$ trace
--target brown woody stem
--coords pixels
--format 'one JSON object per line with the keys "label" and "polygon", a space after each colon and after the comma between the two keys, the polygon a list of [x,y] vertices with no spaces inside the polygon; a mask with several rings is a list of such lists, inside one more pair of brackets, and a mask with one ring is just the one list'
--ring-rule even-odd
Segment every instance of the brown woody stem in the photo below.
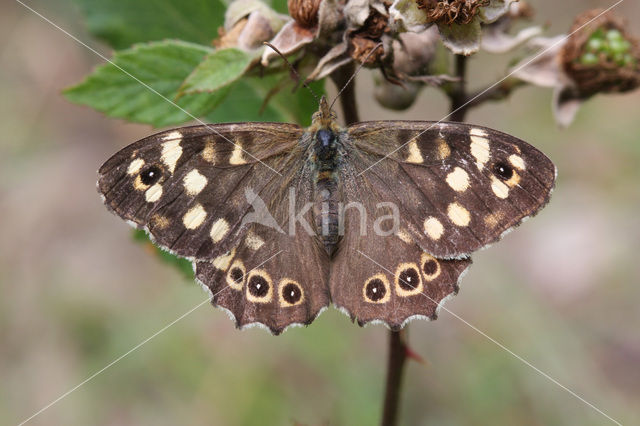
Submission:
{"label": "brown woody stem", "polygon": [[358,111],[355,94],[355,78],[345,87],[356,68],[352,65],[347,65],[340,68],[331,74],[331,78],[339,91],[344,88],[339,100],[346,126],[360,121]]}
{"label": "brown woody stem", "polygon": [[389,331],[389,351],[387,369],[386,385],[383,412],[381,423],[382,426],[395,426],[397,423],[403,373],[405,364],[407,357],[407,351],[405,342],[406,330],[406,326],[404,330],[398,331]]}
{"label": "brown woody stem", "polygon": [[464,121],[466,113],[468,109],[466,90],[466,79],[467,57],[463,55],[455,55],[455,74],[459,79],[455,84],[453,91],[450,93],[451,109],[451,113],[447,120],[459,122]]}

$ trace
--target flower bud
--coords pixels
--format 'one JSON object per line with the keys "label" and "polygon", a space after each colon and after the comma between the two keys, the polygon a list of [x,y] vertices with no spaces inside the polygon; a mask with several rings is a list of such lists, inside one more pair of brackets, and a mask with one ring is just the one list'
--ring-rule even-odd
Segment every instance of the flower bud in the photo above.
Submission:
{"label": "flower bud", "polygon": [[[602,10],[595,9],[585,12],[577,17],[570,32],[572,34],[563,48],[560,56],[563,68],[566,73],[574,83],[576,88],[582,96],[587,97],[600,92],[623,92],[631,90],[640,85],[640,44],[629,35],[624,21],[609,12],[598,17]],[[583,31],[576,31],[592,21]]]}
{"label": "flower bud", "polygon": [[301,26],[305,28],[314,28],[318,23],[318,13],[320,6],[322,0],[288,0],[287,3],[289,13],[294,20]]}

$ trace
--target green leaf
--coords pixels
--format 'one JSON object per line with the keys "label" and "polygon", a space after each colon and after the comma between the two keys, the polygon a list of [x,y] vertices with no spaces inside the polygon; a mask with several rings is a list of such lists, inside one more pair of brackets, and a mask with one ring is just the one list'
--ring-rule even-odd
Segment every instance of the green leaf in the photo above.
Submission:
{"label": "green leaf", "polygon": [[[220,90],[213,94],[199,94],[183,96],[176,100],[179,88],[184,80],[212,49],[199,45],[178,41],[163,41],[137,45],[132,48],[115,53],[111,63],[100,66],[81,83],[64,91],[64,95],[72,102],[87,105],[112,117],[121,118],[134,122],[151,124],[157,127],[181,123],[192,120],[191,116],[178,108],[174,103],[196,117],[202,116],[216,107],[227,94],[227,90]],[[161,96],[149,89],[145,84],[162,95]]]}
{"label": "green leaf", "polygon": [[[262,78],[254,77],[245,77],[239,80],[231,86],[230,92],[224,101],[219,104],[217,108],[206,116],[207,121],[211,122],[264,121],[296,123],[307,127],[311,122],[311,115],[318,110],[318,102],[306,88],[301,87],[292,94],[293,81],[287,80],[286,73]],[[309,84],[320,97],[324,92],[324,80]],[[274,95],[270,97],[265,106],[265,101],[273,89],[283,82],[287,83]],[[264,111],[260,110],[264,107]]]}
{"label": "green leaf", "polygon": [[213,39],[218,36],[217,29],[223,25],[226,4],[221,0],[74,0],[79,6],[85,15],[88,28],[93,35],[106,42],[115,49],[124,49],[136,43],[172,38],[209,45]]}
{"label": "green leaf", "polygon": [[153,244],[144,230],[133,230],[133,240],[141,244],[146,244],[152,248],[156,256],[162,261],[167,264],[177,268],[187,279],[194,279],[194,275],[192,262],[186,259],[178,257],[168,252],[161,249]]}
{"label": "green leaf", "polygon": [[206,56],[205,58],[186,79],[180,90],[182,94],[190,94],[206,92],[214,92],[232,83],[241,77],[248,69],[254,57],[252,54],[233,48],[227,49],[220,49]]}

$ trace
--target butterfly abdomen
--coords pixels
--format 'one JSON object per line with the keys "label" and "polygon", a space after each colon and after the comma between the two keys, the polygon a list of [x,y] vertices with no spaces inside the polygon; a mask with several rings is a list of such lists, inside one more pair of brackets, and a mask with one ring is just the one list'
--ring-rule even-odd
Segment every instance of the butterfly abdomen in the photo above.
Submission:
{"label": "butterfly abdomen", "polygon": [[316,233],[320,238],[328,255],[331,256],[335,251],[340,240],[339,229],[339,208],[338,185],[337,177],[332,171],[320,171],[315,183],[314,206],[313,210]]}
{"label": "butterfly abdomen", "polygon": [[335,133],[331,130],[326,128],[322,128],[314,134],[314,158],[316,173],[314,181],[314,219],[316,231],[322,242],[327,253],[331,256],[335,251],[340,240],[339,229],[339,211],[338,180],[336,171],[338,160],[337,138]]}

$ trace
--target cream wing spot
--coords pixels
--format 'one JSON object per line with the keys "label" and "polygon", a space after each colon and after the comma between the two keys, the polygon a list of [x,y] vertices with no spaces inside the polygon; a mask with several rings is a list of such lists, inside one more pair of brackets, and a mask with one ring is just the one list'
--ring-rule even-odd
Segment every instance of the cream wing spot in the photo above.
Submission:
{"label": "cream wing spot", "polygon": [[149,187],[150,186],[143,183],[141,178],[139,174],[134,180],[133,184],[134,188],[138,191],[146,191]]}
{"label": "cream wing spot", "polygon": [[208,181],[206,177],[201,174],[197,169],[194,169],[185,176],[183,180],[183,184],[186,191],[189,195],[194,196],[198,194],[203,190],[206,185]]}
{"label": "cream wing spot", "polygon": [[470,135],[472,136],[476,136],[483,137],[483,138],[488,136],[488,133],[483,129],[474,127],[470,129]]}
{"label": "cream wing spot", "polygon": [[[173,132],[163,138],[168,141],[162,144],[162,149],[161,158],[162,162],[166,165],[172,175],[174,173],[176,165],[182,154],[182,148],[180,145],[182,139],[182,135],[178,132]],[[173,134],[174,136],[170,138]]]}
{"label": "cream wing spot", "polygon": [[424,225],[424,233],[434,240],[438,240],[442,235],[444,231],[444,228],[441,222],[437,218],[433,217],[430,217],[425,220]]}
{"label": "cream wing spot", "polygon": [[230,227],[228,222],[223,218],[218,218],[213,224],[211,228],[210,236],[214,242],[218,242],[222,240],[229,231]]}
{"label": "cream wing spot", "polygon": [[415,139],[412,139],[409,144],[408,149],[409,153],[406,159],[406,162],[418,164],[420,164],[424,162],[424,160],[422,156],[419,148]]}
{"label": "cream wing spot", "polygon": [[202,156],[204,160],[210,163],[215,163],[216,157],[216,153],[214,145],[215,144],[211,141],[207,141],[204,148],[202,152]]}
{"label": "cream wing spot", "polygon": [[221,255],[215,258],[212,262],[213,265],[216,269],[221,270],[226,270],[228,269],[231,262],[235,255],[236,249],[234,249],[229,252],[223,255]]}
{"label": "cream wing spot", "polygon": [[505,183],[494,177],[492,177],[492,179],[491,188],[493,192],[498,198],[503,199],[507,198],[509,194],[509,188]]}
{"label": "cream wing spot", "polygon": [[134,175],[138,173],[143,166],[144,166],[145,162],[143,159],[134,159],[130,164],[126,172],[130,175]]}
{"label": "cream wing spot", "polygon": [[229,163],[233,165],[239,165],[246,164],[247,162],[243,157],[243,150],[242,145],[238,142],[236,140],[234,149],[231,156],[229,160]]}
{"label": "cream wing spot", "polygon": [[508,159],[511,165],[520,170],[524,170],[525,168],[525,163],[523,159],[523,158],[518,155],[514,154],[512,154]]}
{"label": "cream wing spot", "polygon": [[458,226],[463,227],[468,226],[470,222],[471,217],[469,211],[458,203],[454,201],[454,203],[449,204],[447,211],[448,216],[451,222]]}
{"label": "cream wing spot", "polygon": [[247,235],[246,240],[245,238],[245,243],[247,247],[254,251],[260,249],[265,243],[265,242],[262,238],[250,231]]}
{"label": "cream wing spot", "polygon": [[441,138],[442,139],[438,139],[438,159],[443,160],[449,157],[451,153],[451,150],[449,146],[445,140]]}
{"label": "cream wing spot", "polygon": [[146,190],[145,194],[145,198],[147,202],[152,203],[157,201],[161,198],[163,191],[163,189],[161,185],[156,183],[148,189]]}
{"label": "cream wing spot", "polygon": [[485,164],[489,161],[490,157],[490,151],[489,140],[484,137],[474,134],[472,129],[471,137],[471,141],[470,148],[472,156],[476,159],[476,164],[478,169],[481,170],[483,169]]}
{"label": "cream wing spot", "polygon": [[459,167],[456,167],[453,171],[448,174],[446,178],[446,181],[450,187],[454,190],[458,192],[464,192],[469,186],[469,177],[466,171]]}
{"label": "cream wing spot", "polygon": [[407,232],[403,230],[399,230],[396,234],[399,239],[404,242],[408,244],[412,243],[413,241],[411,237]]}
{"label": "cream wing spot", "polygon": [[197,204],[189,210],[183,217],[183,223],[186,228],[191,230],[196,229],[206,220],[207,214],[202,205]]}

